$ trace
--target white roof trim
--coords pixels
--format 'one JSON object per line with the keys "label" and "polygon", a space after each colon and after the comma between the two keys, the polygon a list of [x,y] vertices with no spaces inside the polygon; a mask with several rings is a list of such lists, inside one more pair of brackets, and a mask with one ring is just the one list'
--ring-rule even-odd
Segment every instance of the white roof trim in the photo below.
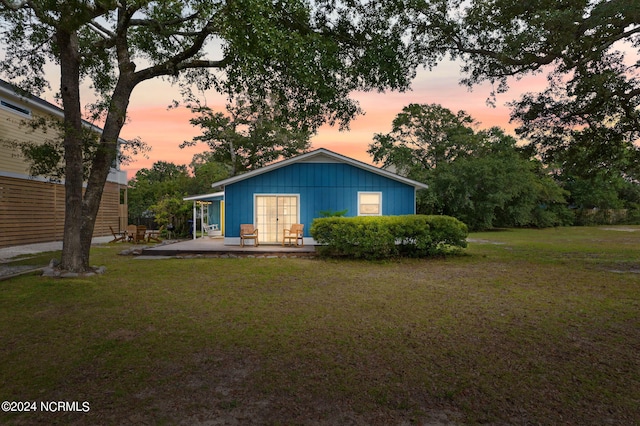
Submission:
{"label": "white roof trim", "polygon": [[211,198],[217,197],[224,196],[224,192],[222,190],[221,192],[217,192],[208,194],[196,195],[195,196],[183,197],[184,202],[185,201],[196,201]]}
{"label": "white roof trim", "polygon": [[367,171],[398,181],[406,184],[412,186],[417,189],[427,189],[428,185],[396,174],[388,171],[336,153],[325,148],[321,148],[316,150],[291,158],[236,176],[220,181],[213,183],[212,187],[224,186],[238,182],[265,173],[296,163],[307,162],[319,156],[325,156],[329,157],[336,162],[346,163]]}

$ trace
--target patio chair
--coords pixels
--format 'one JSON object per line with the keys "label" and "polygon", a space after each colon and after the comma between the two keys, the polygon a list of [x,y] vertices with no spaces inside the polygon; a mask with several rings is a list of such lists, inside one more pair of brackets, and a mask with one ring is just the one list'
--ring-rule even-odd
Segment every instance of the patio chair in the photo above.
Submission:
{"label": "patio chair", "polygon": [[146,234],[146,226],[142,225],[138,225],[137,227],[136,225],[136,231],[133,238],[133,242],[137,244],[139,242],[144,242]]}
{"label": "patio chair", "polygon": [[126,229],[126,233],[127,241],[132,242],[134,241],[137,231],[137,226],[135,225],[128,225]]}
{"label": "patio chair", "polygon": [[241,224],[240,236],[241,242],[241,246],[244,247],[244,243],[245,239],[254,239],[254,246],[257,247],[259,246],[258,229],[253,226],[255,225],[247,224]]}
{"label": "patio chair", "polygon": [[111,225],[109,227],[114,239],[108,242],[112,243],[120,241],[124,241],[127,237],[127,235],[126,231],[114,231],[114,230]]}
{"label": "patio chair", "polygon": [[296,246],[304,246],[303,235],[304,224],[292,224],[290,229],[283,229],[283,239],[282,246],[284,246],[287,239],[290,246],[294,240]]}
{"label": "patio chair", "polygon": [[152,240],[156,242],[161,242],[160,235],[164,228],[163,224],[158,230],[150,230],[146,232],[147,238],[147,242],[151,242]]}

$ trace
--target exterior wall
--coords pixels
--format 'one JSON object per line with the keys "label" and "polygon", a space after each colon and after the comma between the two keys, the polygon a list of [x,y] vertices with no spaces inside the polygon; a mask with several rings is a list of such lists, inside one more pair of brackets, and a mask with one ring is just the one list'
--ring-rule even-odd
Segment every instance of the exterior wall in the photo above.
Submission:
{"label": "exterior wall", "polygon": [[[30,131],[27,127],[20,125],[24,121],[29,119],[0,107],[0,171],[18,175],[29,175],[28,167],[19,150],[8,146],[3,142],[8,141],[16,141],[20,142],[37,141],[44,141],[47,137],[51,137],[40,130],[34,131]],[[38,114],[34,110],[34,117]],[[17,103],[19,102],[11,101]]]}
{"label": "exterior wall", "polygon": [[[45,102],[23,101],[0,90],[0,99],[30,111],[32,118],[12,110],[0,104],[0,247],[24,244],[62,240],[64,223],[64,185],[29,176],[28,165],[17,148],[10,147],[5,142],[42,142],[55,136],[40,130],[32,131],[22,122],[59,112],[58,108],[52,105],[48,109],[40,104]],[[111,235],[110,225],[116,230],[126,227],[127,208],[126,203],[126,173],[114,170],[109,176],[109,180],[106,184],[96,222],[94,236],[102,236]],[[124,196],[121,204],[121,190]]]}
{"label": "exterior wall", "polygon": [[254,223],[254,194],[300,195],[300,222],[305,224],[304,233],[308,237],[311,223],[314,218],[320,217],[320,211],[330,210],[335,211],[348,210],[346,216],[356,216],[358,211],[358,191],[382,192],[382,215],[389,215],[415,214],[415,192],[414,187],[359,168],[346,163],[295,163],[290,165],[231,184],[225,187],[225,210],[226,229],[225,236],[231,244],[239,237],[239,229],[241,223]]}

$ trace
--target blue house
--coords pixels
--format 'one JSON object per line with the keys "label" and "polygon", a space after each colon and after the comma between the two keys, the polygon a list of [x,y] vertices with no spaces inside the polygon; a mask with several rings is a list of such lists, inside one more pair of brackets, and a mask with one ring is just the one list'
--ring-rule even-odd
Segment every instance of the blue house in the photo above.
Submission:
{"label": "blue house", "polygon": [[[221,211],[209,210],[209,223],[215,223],[215,217],[223,219],[225,224],[218,225],[224,229],[225,245],[240,245],[240,224],[252,224],[259,229],[260,243],[282,243],[283,230],[295,223],[304,223],[304,244],[314,244],[308,230],[314,218],[321,217],[323,211],[346,211],[345,216],[416,214],[416,190],[427,188],[427,185],[324,149],[319,149],[228,179],[213,183],[211,187],[223,187],[224,196],[211,201],[218,201]],[[208,200],[204,195],[188,198],[194,200]]]}

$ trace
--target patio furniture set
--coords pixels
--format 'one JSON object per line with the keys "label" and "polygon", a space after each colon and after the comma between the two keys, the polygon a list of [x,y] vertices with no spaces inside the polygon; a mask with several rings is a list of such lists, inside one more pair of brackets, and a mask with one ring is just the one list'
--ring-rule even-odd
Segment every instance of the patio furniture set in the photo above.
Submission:
{"label": "patio furniture set", "polygon": [[[165,226],[161,226],[159,230],[149,230],[143,225],[130,225],[123,231],[115,231],[110,225],[109,227],[113,236],[112,242],[130,242],[137,243],[146,241],[149,242],[160,242],[160,234]],[[304,247],[304,241],[303,236],[304,224],[292,224],[290,229],[283,229],[282,246],[295,244],[295,246]],[[259,246],[259,230],[251,224],[242,224],[240,234],[241,246],[244,247],[246,240],[253,240],[255,248]],[[217,225],[213,225],[209,231],[210,236],[214,231],[218,231]]]}
{"label": "patio furniture set", "polygon": [[119,242],[117,241],[138,243],[146,241],[149,242],[160,242],[160,234],[165,226],[161,226],[158,230],[149,230],[143,225],[128,225],[124,231],[115,231],[112,226],[109,226],[114,239],[109,242]]}
{"label": "patio furniture set", "polygon": [[[292,224],[289,229],[284,229],[283,232],[282,247],[287,241],[290,246],[295,242],[295,246],[304,246],[303,234],[304,226],[303,224]],[[245,240],[253,240],[256,247],[259,246],[259,230],[250,224],[241,224],[240,238],[242,247],[244,248]]]}

